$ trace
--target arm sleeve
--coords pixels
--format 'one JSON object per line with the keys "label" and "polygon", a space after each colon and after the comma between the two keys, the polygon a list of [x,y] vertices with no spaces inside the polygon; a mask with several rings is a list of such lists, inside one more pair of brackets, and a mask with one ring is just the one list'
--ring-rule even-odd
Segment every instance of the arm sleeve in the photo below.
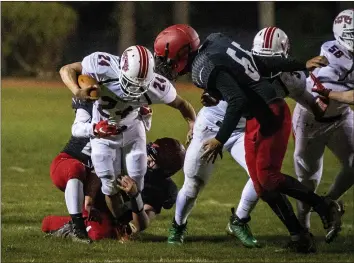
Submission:
{"label": "arm sleeve", "polygon": [[220,70],[216,78],[216,87],[220,92],[225,101],[228,103],[224,120],[220,129],[215,138],[224,145],[235,129],[239,121],[242,116],[242,111],[246,102],[246,98],[239,85],[233,77],[228,73]]}
{"label": "arm sleeve", "polygon": [[258,68],[261,75],[265,75],[266,76],[273,72],[283,72],[302,71],[307,70],[306,66],[306,62],[302,61],[298,61],[292,58],[288,57],[289,58],[279,57],[271,57],[257,56],[253,56],[255,60],[257,67]]}
{"label": "arm sleeve", "polygon": [[93,127],[91,123],[91,115],[85,110],[80,108],[76,110],[76,116],[74,122],[72,126],[72,135],[75,137],[83,137],[87,138],[91,136],[93,136]]}

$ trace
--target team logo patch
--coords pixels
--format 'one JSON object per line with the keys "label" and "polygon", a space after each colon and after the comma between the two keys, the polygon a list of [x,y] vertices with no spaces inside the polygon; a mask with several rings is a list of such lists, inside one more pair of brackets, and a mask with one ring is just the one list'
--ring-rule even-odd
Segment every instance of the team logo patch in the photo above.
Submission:
{"label": "team logo patch", "polygon": [[339,24],[343,22],[344,20],[344,23],[349,24],[353,23],[352,22],[352,17],[351,17],[347,15],[343,15],[338,17],[335,19],[335,24]]}
{"label": "team logo patch", "polygon": [[124,63],[122,67],[123,72],[124,71],[128,71],[129,69],[128,57],[127,52],[124,52],[122,56],[123,62]]}

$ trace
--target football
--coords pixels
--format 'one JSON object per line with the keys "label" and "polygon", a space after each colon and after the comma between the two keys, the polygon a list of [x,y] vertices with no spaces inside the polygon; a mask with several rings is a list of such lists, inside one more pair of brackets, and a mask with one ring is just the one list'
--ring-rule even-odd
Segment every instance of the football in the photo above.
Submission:
{"label": "football", "polygon": [[[100,88],[96,79],[92,78],[91,76],[85,75],[79,75],[78,78],[78,83],[81,89],[86,90],[87,90],[87,94],[91,99],[95,100],[99,98],[100,92]],[[97,85],[94,87],[92,86]]]}

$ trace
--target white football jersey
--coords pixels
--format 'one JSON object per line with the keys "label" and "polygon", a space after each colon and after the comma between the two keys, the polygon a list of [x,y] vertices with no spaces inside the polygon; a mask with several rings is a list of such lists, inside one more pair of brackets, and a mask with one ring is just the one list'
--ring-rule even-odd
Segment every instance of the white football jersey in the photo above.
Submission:
{"label": "white football jersey", "polygon": [[137,119],[138,115],[138,110],[141,105],[156,104],[168,104],[175,100],[177,94],[176,90],[170,81],[164,77],[155,73],[155,77],[151,83],[148,91],[139,98],[132,98],[124,94],[121,89],[121,85],[119,79],[120,74],[119,61],[119,57],[103,52],[95,52],[83,59],[82,64],[83,69],[82,74],[90,75],[98,81],[103,83],[101,86],[102,92],[100,98],[95,103],[93,109],[93,115],[92,122],[96,123],[102,120],[108,120],[113,123],[119,123],[122,125],[127,125],[133,120]]}
{"label": "white football jersey", "polygon": [[[226,101],[221,100],[216,106],[208,107],[204,107],[199,111],[198,115],[202,116],[214,124],[218,122],[223,122],[226,112],[227,107],[228,105]],[[246,120],[245,118],[241,118],[235,129],[243,129],[245,128]]]}
{"label": "white football jersey", "polygon": [[[329,62],[328,66],[321,68],[315,69],[313,73],[323,84],[327,88],[331,89],[335,91],[345,91],[349,90],[354,89],[354,72],[353,55],[336,41],[335,40],[326,42],[322,45],[320,55],[326,56]],[[326,112],[325,117],[334,116],[340,114],[349,109],[349,106],[345,104],[331,100],[328,107]],[[307,89],[310,93],[314,85],[314,83],[310,77],[307,80]]]}

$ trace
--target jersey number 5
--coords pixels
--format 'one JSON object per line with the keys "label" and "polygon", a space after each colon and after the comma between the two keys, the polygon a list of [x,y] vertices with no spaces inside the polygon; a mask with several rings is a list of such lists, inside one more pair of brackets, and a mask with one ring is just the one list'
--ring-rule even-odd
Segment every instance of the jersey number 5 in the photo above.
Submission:
{"label": "jersey number 5", "polygon": [[252,80],[257,81],[261,78],[257,70],[252,58],[252,54],[250,52],[243,49],[241,47],[238,43],[232,41],[232,45],[237,49],[228,48],[226,52],[231,58],[244,67],[245,71],[245,72]]}
{"label": "jersey number 5", "polygon": [[327,50],[332,53],[335,57],[340,58],[343,54],[344,53],[340,50],[337,49],[339,48],[335,45],[332,46],[332,47]]}

